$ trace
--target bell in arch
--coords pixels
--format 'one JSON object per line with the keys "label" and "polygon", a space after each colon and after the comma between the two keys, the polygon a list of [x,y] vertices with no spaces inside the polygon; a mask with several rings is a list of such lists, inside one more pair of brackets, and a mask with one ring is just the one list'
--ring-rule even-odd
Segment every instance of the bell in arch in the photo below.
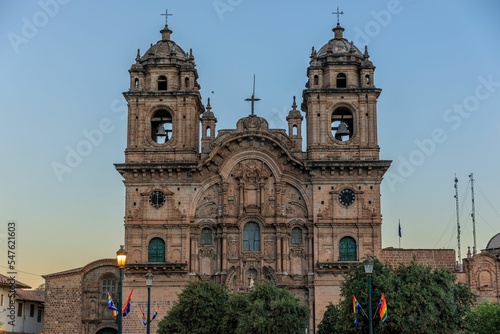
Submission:
{"label": "bell in arch", "polygon": [[337,131],[335,135],[335,137],[349,136],[350,135],[349,131],[347,127],[347,124],[343,122],[339,122],[341,123],[338,126]]}
{"label": "bell in arch", "polygon": [[163,124],[160,124],[157,129],[157,131],[156,136],[159,137],[166,137],[167,135],[167,134],[163,126]]}

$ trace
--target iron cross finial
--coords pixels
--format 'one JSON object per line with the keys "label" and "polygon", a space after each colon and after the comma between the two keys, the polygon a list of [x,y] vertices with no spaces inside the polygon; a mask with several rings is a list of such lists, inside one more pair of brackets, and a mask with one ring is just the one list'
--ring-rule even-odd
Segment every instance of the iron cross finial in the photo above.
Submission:
{"label": "iron cross finial", "polygon": [[337,25],[340,25],[339,20],[340,19],[340,15],[343,15],[344,13],[343,11],[339,11],[339,7],[337,7],[337,11],[336,12],[332,12],[332,14],[336,14],[337,16]]}
{"label": "iron cross finial", "polygon": [[254,104],[256,101],[260,101],[260,99],[259,98],[255,98],[255,75],[254,73],[253,88],[253,92],[251,98],[248,98],[244,100],[247,101],[251,101],[251,116],[255,116],[254,111]]}
{"label": "iron cross finial", "polygon": [[160,14],[163,16],[165,16],[165,22],[167,26],[168,24],[168,16],[172,16],[174,14],[170,14],[169,15],[168,10],[168,9],[165,10],[165,14]]}

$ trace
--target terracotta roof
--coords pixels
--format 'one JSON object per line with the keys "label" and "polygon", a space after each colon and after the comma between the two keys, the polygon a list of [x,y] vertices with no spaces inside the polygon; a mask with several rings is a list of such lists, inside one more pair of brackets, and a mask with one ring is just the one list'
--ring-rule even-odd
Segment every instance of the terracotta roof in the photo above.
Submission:
{"label": "terracotta roof", "polygon": [[16,291],[16,299],[20,300],[29,301],[33,301],[43,303],[45,302],[45,291],[41,290],[23,290],[21,289]]}
{"label": "terracotta roof", "polygon": [[[2,274],[0,274],[0,287],[10,287],[11,283],[10,282],[9,276],[6,276]],[[16,286],[16,288],[23,289],[28,289],[32,288],[30,286],[20,282],[16,280],[15,282]]]}

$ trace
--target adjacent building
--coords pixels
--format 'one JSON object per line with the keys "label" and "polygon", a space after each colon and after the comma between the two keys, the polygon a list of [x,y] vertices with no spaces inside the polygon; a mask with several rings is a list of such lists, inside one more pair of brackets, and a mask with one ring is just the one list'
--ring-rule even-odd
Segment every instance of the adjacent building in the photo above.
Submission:
{"label": "adjacent building", "polygon": [[7,276],[0,274],[0,333],[2,329],[4,333],[31,334],[37,334],[42,333],[44,325],[44,313],[45,291],[29,290],[31,287],[16,280],[12,280]]}

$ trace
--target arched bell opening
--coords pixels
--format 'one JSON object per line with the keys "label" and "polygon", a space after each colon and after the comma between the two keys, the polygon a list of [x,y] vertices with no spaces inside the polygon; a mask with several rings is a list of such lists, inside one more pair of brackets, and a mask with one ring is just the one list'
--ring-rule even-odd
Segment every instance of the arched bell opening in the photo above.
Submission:
{"label": "arched bell opening", "polygon": [[172,134],[172,117],[170,113],[166,110],[161,109],[155,112],[151,120],[151,134],[152,140],[158,144],[164,144],[168,142],[171,137],[168,133]]}
{"label": "arched bell opening", "polygon": [[352,112],[348,109],[342,107],[337,109],[332,113],[331,122],[331,127],[332,135],[336,140],[343,141],[347,141],[351,139],[354,132],[353,123],[354,125]]}

